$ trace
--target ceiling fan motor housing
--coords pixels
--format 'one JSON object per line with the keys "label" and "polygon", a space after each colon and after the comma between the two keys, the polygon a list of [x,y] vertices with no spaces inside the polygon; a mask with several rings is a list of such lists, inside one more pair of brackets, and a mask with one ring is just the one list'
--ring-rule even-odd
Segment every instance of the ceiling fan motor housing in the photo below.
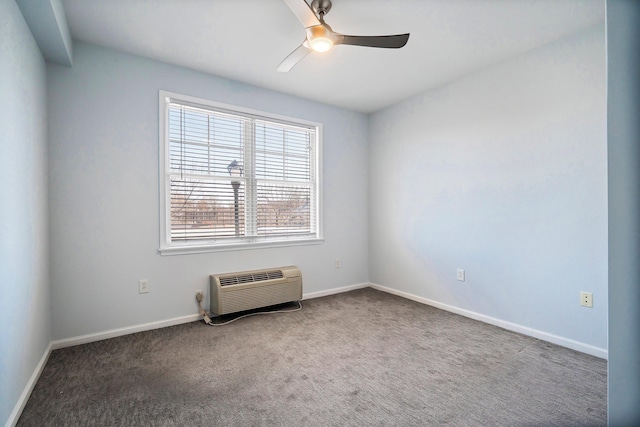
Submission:
{"label": "ceiling fan motor housing", "polygon": [[330,10],[332,6],[332,4],[330,0],[313,0],[311,4],[311,7],[318,17],[322,17],[327,14]]}

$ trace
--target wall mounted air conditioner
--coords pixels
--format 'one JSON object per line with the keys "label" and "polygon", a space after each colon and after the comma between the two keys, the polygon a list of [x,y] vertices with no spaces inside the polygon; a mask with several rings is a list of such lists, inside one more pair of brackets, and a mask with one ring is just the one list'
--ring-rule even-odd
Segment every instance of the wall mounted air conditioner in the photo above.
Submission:
{"label": "wall mounted air conditioner", "polygon": [[210,312],[216,316],[289,302],[302,300],[302,277],[300,271],[295,265],[268,269],[222,274],[210,274]]}

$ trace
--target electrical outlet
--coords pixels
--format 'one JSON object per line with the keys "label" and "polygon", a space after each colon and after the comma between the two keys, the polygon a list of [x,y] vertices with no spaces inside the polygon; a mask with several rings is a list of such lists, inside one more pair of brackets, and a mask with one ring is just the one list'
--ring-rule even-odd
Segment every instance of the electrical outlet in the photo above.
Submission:
{"label": "electrical outlet", "polygon": [[336,258],[335,263],[335,268],[337,269],[341,267],[341,264],[340,259]]}
{"label": "electrical outlet", "polygon": [[457,269],[457,280],[460,281],[465,281],[465,270],[463,269]]}
{"label": "electrical outlet", "polygon": [[195,292],[195,297],[198,302],[199,302],[203,301],[204,297],[203,291],[202,290],[198,290],[196,291]]}
{"label": "electrical outlet", "polygon": [[580,292],[580,305],[586,307],[592,308],[593,306],[593,294],[590,292]]}
{"label": "electrical outlet", "polygon": [[147,293],[150,291],[149,279],[142,279],[140,280],[139,281],[139,292],[140,294]]}

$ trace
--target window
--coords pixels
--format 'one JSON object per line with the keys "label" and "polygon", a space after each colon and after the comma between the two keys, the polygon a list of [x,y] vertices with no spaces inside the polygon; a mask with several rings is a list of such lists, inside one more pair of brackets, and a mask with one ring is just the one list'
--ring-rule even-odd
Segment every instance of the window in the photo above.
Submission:
{"label": "window", "polygon": [[321,200],[320,169],[321,124],[255,111],[161,91],[160,96],[160,125],[161,253],[199,252],[219,249],[247,248],[253,246],[302,244],[321,241]]}

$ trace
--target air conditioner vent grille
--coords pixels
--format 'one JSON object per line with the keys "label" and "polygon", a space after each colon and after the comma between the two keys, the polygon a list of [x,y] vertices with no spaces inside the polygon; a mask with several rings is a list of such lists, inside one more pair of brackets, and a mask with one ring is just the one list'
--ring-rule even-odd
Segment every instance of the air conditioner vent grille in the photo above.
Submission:
{"label": "air conditioner vent grille", "polygon": [[282,270],[271,270],[269,271],[262,271],[258,273],[252,274],[235,275],[223,276],[219,277],[220,286],[225,286],[242,284],[258,282],[275,279],[282,279],[284,276]]}

